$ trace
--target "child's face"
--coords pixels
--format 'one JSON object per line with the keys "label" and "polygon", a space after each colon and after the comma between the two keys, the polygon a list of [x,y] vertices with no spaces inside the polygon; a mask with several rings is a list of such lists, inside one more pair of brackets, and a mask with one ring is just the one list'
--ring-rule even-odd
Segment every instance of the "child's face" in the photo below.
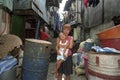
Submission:
{"label": "child's face", "polygon": [[60,38],[61,39],[63,40],[66,39],[66,36],[62,33],[61,32],[59,36]]}
{"label": "child's face", "polygon": [[43,29],[40,29],[40,32],[43,32]]}

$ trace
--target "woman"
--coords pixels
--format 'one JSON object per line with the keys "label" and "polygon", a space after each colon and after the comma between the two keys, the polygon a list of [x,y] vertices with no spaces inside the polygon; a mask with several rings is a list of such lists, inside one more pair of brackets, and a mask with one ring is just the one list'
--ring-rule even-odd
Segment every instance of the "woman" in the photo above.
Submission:
{"label": "woman", "polygon": [[[73,65],[72,60],[72,54],[68,56],[66,60],[62,63],[58,71],[58,80],[62,80],[62,74],[64,74],[66,79],[64,80],[70,80],[70,74],[74,73],[73,72],[72,65]],[[70,30],[71,32],[71,28],[70,24],[65,24],[63,27],[63,32],[67,38],[67,39],[69,42],[69,46],[66,48],[71,49],[72,49],[73,45],[73,37],[71,36],[69,36]],[[56,43],[56,45],[58,45],[60,40],[61,39],[57,38]],[[60,50],[55,50],[58,51]],[[57,53],[58,53],[58,52],[57,51]]]}

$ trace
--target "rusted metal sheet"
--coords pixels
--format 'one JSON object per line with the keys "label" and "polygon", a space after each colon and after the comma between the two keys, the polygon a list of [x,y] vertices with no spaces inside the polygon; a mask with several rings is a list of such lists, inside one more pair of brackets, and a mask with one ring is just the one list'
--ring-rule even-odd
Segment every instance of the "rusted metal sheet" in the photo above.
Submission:
{"label": "rusted metal sheet", "polygon": [[2,15],[0,18],[0,35],[2,35],[10,33],[10,18],[11,18],[9,13],[5,11],[2,9],[0,9],[0,15]]}
{"label": "rusted metal sheet", "polygon": [[[86,7],[85,6],[83,2],[82,5],[82,17],[84,21],[83,20],[85,27],[91,28],[92,27],[94,27],[101,24],[106,23],[111,21],[114,16],[119,16],[120,12],[120,11],[119,7],[120,8],[119,2],[120,4],[120,0],[100,0],[100,2],[97,6],[93,7],[91,6],[93,5]],[[81,0],[83,1],[85,0]]]}
{"label": "rusted metal sheet", "polygon": [[14,0],[14,7],[13,5],[14,9],[31,9],[31,4],[33,0]]}
{"label": "rusted metal sheet", "polygon": [[8,8],[11,12],[13,9],[13,0],[0,0],[0,5],[3,5],[1,6]]}
{"label": "rusted metal sheet", "polygon": [[14,13],[20,15],[31,15],[29,16],[34,15],[36,14],[32,9],[30,10],[15,10]]}
{"label": "rusted metal sheet", "polygon": [[[46,1],[46,0],[43,1],[41,0],[42,1],[42,4],[43,5],[39,4],[37,4],[38,2],[38,0],[34,0],[34,2],[32,4],[32,8],[43,20],[47,23],[49,23],[48,18],[46,7],[45,5]],[[38,6],[40,5],[41,5],[42,6]],[[37,6],[39,7],[36,7]],[[39,1],[40,1],[40,0],[39,0]]]}
{"label": "rusted metal sheet", "polygon": [[18,9],[22,10],[27,9],[32,9],[32,4],[34,4],[37,9],[41,11],[42,14],[46,9],[45,6],[46,6],[45,2],[47,1],[45,0],[14,0],[14,8],[15,10]]}

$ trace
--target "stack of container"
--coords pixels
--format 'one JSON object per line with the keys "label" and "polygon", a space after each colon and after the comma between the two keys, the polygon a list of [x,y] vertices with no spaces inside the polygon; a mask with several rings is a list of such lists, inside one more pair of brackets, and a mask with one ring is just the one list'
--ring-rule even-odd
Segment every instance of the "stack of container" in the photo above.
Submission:
{"label": "stack of container", "polygon": [[118,50],[120,50],[120,25],[116,25],[118,26],[115,26],[106,30],[99,32],[97,35],[100,40],[101,46],[103,47],[107,47],[114,48]]}

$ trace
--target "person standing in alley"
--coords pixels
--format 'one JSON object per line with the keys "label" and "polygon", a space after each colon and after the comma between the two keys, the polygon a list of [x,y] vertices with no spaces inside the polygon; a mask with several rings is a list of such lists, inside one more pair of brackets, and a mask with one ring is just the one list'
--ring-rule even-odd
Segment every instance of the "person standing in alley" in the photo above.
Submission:
{"label": "person standing in alley", "polygon": [[[52,73],[56,75],[54,76],[57,76],[58,70],[60,67],[60,66],[63,62],[64,61],[66,60],[68,55],[69,55],[68,52],[69,54],[69,49],[67,49],[67,46],[70,44],[68,42],[70,41],[66,40],[66,36],[62,33],[64,32],[60,32],[59,34],[59,38],[60,42],[59,40],[59,45],[56,45],[57,57],[56,67],[54,71]],[[71,54],[71,53],[70,52],[70,54]]]}
{"label": "person standing in alley", "polygon": [[[70,80],[70,76],[73,72],[73,68],[71,67],[73,67],[72,56],[72,52],[70,53],[69,51],[69,54],[66,60],[61,64],[59,69],[58,70],[58,77],[57,75],[58,80],[62,80],[62,76],[64,73],[65,77],[65,80]],[[71,50],[73,46],[73,37],[71,36],[69,36],[70,30],[71,32],[71,28],[70,24],[65,24],[63,27],[63,32],[66,37],[66,38],[69,42],[69,44],[67,48],[68,49],[70,49]],[[57,38],[56,43],[56,45],[58,45],[60,40],[61,39]]]}
{"label": "person standing in alley", "polygon": [[40,29],[40,40],[47,40],[51,37],[50,36],[46,31],[45,33],[45,29],[46,28],[42,27]]}

